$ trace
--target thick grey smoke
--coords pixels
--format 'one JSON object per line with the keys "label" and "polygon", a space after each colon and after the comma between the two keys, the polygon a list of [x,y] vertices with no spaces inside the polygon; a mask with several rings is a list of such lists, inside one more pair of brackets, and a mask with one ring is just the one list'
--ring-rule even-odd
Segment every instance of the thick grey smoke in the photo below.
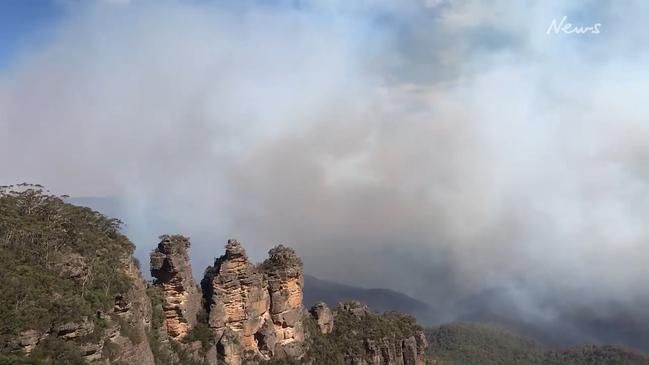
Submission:
{"label": "thick grey smoke", "polygon": [[[644,2],[589,1],[576,5],[571,1],[498,2],[435,0],[418,2],[364,1],[351,6],[345,2],[255,3],[156,2],[66,3],[66,17],[45,47],[26,48],[12,66],[0,73],[0,179],[2,183],[32,181],[75,196],[117,196],[139,255],[145,256],[160,232],[177,231],[193,236],[194,265],[201,269],[220,253],[226,237],[238,237],[258,259],[272,245],[283,241],[297,248],[310,274],[348,283],[397,289],[433,304],[437,321],[485,313],[551,326],[562,323],[580,339],[599,340],[608,322],[624,316],[626,330],[644,326],[649,315],[638,308],[647,302],[649,189],[649,112],[645,100],[649,80],[648,5]],[[601,24],[601,34],[546,34],[551,21],[565,16],[575,25]]]}

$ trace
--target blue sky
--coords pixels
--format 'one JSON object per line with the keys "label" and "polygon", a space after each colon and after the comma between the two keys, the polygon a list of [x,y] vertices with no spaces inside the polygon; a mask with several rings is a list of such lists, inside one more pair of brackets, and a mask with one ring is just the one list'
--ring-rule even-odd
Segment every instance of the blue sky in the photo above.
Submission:
{"label": "blue sky", "polygon": [[[51,40],[57,28],[73,8],[84,7],[94,2],[67,2],[63,0],[1,0],[0,5],[0,72],[15,62],[21,50],[39,48]],[[272,7],[282,9],[308,10],[313,7],[308,6],[306,1],[299,0],[245,1],[221,1],[190,0],[179,2],[188,5],[203,6],[207,4],[208,8],[213,6],[227,8],[249,8],[251,4],[255,7],[265,8]],[[376,16],[377,24],[387,25],[387,19],[380,14]],[[123,1],[115,0],[115,4],[118,5]],[[106,0],[106,4],[113,1]],[[358,8],[364,8],[363,4]]]}
{"label": "blue sky", "polygon": [[57,24],[63,16],[64,8],[61,4],[55,1],[47,0],[4,0],[0,2],[0,70],[5,68],[13,62],[20,49],[24,47],[36,46],[47,40],[54,30]]}

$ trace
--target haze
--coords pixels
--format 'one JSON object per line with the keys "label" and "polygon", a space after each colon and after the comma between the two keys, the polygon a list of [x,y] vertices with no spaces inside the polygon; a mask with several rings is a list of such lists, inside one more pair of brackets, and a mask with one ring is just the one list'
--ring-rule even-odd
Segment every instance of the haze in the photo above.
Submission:
{"label": "haze", "polygon": [[[396,289],[431,304],[433,322],[492,315],[556,330],[576,341],[613,341],[649,348],[639,331],[649,328],[648,298],[649,134],[648,85],[649,3],[642,1],[400,1],[218,1],[90,1],[53,1],[57,15],[24,36],[12,50],[0,53],[0,183],[34,182],[76,197],[108,198],[145,263],[159,233],[181,233],[192,237],[192,260],[198,276],[231,236],[242,240],[256,259],[276,243],[288,243],[303,257],[308,274],[349,284]],[[564,17],[577,26],[601,23],[600,34],[546,34],[549,24]]]}

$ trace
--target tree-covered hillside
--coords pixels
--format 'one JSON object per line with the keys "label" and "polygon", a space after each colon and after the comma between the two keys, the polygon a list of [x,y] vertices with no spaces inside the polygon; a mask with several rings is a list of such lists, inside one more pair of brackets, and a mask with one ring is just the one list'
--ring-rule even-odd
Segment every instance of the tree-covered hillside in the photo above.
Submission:
{"label": "tree-covered hillside", "polygon": [[[129,265],[134,246],[119,230],[121,222],[106,217],[90,209],[65,203],[62,198],[45,193],[40,186],[22,184],[0,188],[0,299],[0,363],[17,363],[27,350],[31,352],[31,363],[42,361],[58,363],[82,363],[78,348],[84,343],[94,343],[102,335],[111,319],[107,314],[115,313],[118,298],[132,287],[134,281],[121,269]],[[119,327],[127,331],[128,325],[124,324]]]}
{"label": "tree-covered hillside", "polygon": [[583,345],[560,351],[553,351],[546,353],[544,360],[543,365],[612,365],[616,364],[631,365],[645,365],[649,364],[649,357],[633,350],[617,346],[605,346]]}
{"label": "tree-covered hillside", "polygon": [[378,363],[395,363],[407,356],[407,346],[411,342],[413,353],[420,350],[421,359],[424,359],[424,350],[416,340],[418,334],[423,338],[422,328],[416,322],[412,316],[394,312],[385,312],[381,314],[371,311],[365,306],[356,301],[338,305],[333,311],[333,331],[325,335],[318,330],[315,320],[310,317],[306,318],[305,323],[308,335],[307,343],[308,349],[305,359],[301,363],[309,363],[325,365],[367,364]]}
{"label": "tree-covered hillside", "polygon": [[430,357],[456,364],[507,364],[511,363],[524,364],[537,364],[543,359],[544,350],[541,345],[533,341],[515,335],[495,325],[475,323],[455,323],[426,330],[426,336],[429,344],[428,353]]}
{"label": "tree-covered hillside", "polygon": [[561,350],[549,350],[541,344],[535,341],[516,334],[495,324],[481,323],[453,323],[425,330],[429,346],[427,350],[429,359],[436,361],[441,364],[466,365],[503,365],[514,364],[547,365],[649,365],[649,357],[636,351],[616,346],[601,346],[587,345]]}

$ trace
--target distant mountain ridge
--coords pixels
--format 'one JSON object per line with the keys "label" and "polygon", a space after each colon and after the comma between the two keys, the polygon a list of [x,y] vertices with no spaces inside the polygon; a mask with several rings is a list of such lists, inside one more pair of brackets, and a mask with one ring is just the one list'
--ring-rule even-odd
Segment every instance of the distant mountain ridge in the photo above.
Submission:
{"label": "distant mountain ridge", "polygon": [[427,316],[431,310],[429,305],[407,295],[393,290],[387,289],[374,288],[368,289],[334,282],[320,279],[310,275],[305,275],[304,302],[306,306],[310,306],[321,300],[334,308],[340,302],[346,302],[352,300],[356,300],[366,305],[371,309],[378,312],[392,311],[396,311],[410,314],[419,318]]}
{"label": "distant mountain ridge", "polygon": [[[303,274],[302,262],[293,249],[280,245],[270,250],[268,259],[258,265],[250,262],[242,246],[235,240],[229,240],[224,253],[206,271],[199,290],[193,276],[188,252],[190,240],[180,235],[163,235],[149,259],[153,282],[146,283],[133,254],[135,245],[120,231],[121,223],[90,209],[73,205],[28,185],[14,191],[10,186],[0,190],[0,293],[0,364],[31,365],[135,364],[152,365],[243,365],[247,364],[272,365],[322,364],[327,365],[521,364],[542,365],[649,365],[649,356],[643,352],[620,346],[603,344],[555,345],[544,341],[527,328],[497,316],[509,308],[496,292],[489,292],[460,304],[465,316],[484,318],[490,315],[500,323],[449,323],[424,330],[410,313],[419,316],[433,313],[427,304],[401,293],[386,289],[367,289],[323,280]],[[308,310],[304,307],[319,301],[330,303],[334,309],[321,304]],[[357,297],[362,302],[347,302]]]}

